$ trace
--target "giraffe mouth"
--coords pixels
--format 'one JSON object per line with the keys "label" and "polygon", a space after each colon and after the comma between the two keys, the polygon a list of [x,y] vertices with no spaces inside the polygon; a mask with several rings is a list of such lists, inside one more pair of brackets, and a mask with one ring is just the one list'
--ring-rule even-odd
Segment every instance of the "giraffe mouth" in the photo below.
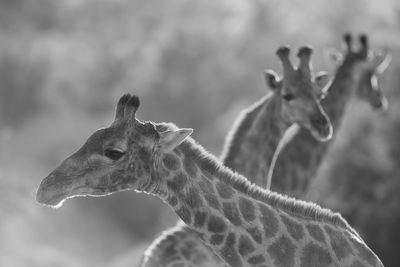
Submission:
{"label": "giraffe mouth", "polygon": [[36,196],[36,201],[41,204],[52,207],[59,208],[66,199],[77,197],[85,197],[89,196],[96,197],[105,196],[120,191],[132,189],[138,178],[129,176],[123,177],[116,176],[112,179],[108,175],[103,177],[107,179],[95,179],[90,175],[76,179],[79,176],[62,176],[52,173],[44,179],[39,186]]}
{"label": "giraffe mouth", "polygon": [[333,130],[330,120],[326,120],[326,119],[321,117],[321,118],[311,125],[310,130],[311,133],[315,139],[321,142],[325,142],[331,139],[333,135]]}
{"label": "giraffe mouth", "polygon": [[85,186],[79,186],[72,189],[68,192],[53,192],[49,190],[43,190],[39,189],[36,196],[36,201],[41,204],[52,207],[57,208],[61,207],[65,200],[77,197],[89,197],[87,196],[96,197],[106,196],[119,191],[123,191],[132,189],[127,185],[122,185],[121,184],[111,187],[105,187],[89,188]]}
{"label": "giraffe mouth", "polygon": [[57,208],[61,206],[64,200],[65,200],[69,197],[65,195],[67,194],[55,194],[49,191],[41,190],[39,189],[36,195],[36,201],[41,204],[52,207]]}

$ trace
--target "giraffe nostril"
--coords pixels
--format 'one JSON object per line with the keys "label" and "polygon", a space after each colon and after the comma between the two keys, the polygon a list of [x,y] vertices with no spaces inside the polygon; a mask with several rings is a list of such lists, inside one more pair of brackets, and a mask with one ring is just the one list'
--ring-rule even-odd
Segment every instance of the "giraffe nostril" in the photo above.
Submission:
{"label": "giraffe nostril", "polygon": [[311,118],[311,123],[312,121],[313,125],[318,126],[322,126],[323,128],[327,127],[328,123],[328,122],[324,116],[320,115],[316,115]]}
{"label": "giraffe nostril", "polygon": [[380,101],[375,101],[370,105],[374,108],[373,109],[384,112],[385,111],[388,109],[388,102],[386,98],[383,97],[378,100]]}
{"label": "giraffe nostril", "polygon": [[43,180],[40,185],[40,188],[51,186],[54,182],[56,177],[54,174],[51,174],[44,179]]}

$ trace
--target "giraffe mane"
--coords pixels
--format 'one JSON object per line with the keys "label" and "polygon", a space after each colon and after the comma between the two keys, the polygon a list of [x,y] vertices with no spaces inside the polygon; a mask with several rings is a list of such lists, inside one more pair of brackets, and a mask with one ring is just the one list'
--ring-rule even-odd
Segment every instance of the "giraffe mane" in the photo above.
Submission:
{"label": "giraffe mane", "polygon": [[154,251],[163,251],[162,247],[168,246],[170,244],[175,244],[176,242],[176,237],[175,233],[179,234],[182,230],[181,227],[181,223],[179,223],[173,227],[168,229],[161,232],[146,250],[142,256],[140,260],[140,264],[137,266],[142,266],[144,262],[145,262],[153,255]]}
{"label": "giraffe mane", "polygon": [[242,144],[242,140],[244,137],[243,133],[246,133],[253,124],[253,120],[247,119],[248,118],[257,115],[259,110],[264,106],[264,103],[271,100],[273,96],[273,93],[269,93],[258,101],[252,105],[241,112],[238,117],[235,121],[233,125],[226,138],[222,152],[220,158],[224,165],[231,165],[232,157],[238,153],[240,149],[240,144]]}
{"label": "giraffe mane", "polygon": [[[213,155],[208,152],[192,138],[188,137],[178,148],[185,152],[185,156],[189,156],[198,163],[200,167],[212,173],[219,173],[221,181],[232,186],[236,190],[246,195],[248,195],[254,199],[280,209],[285,212],[295,217],[311,219],[322,222],[325,222],[348,230],[357,235],[359,235],[356,232],[339,213],[331,211],[330,209],[323,208],[317,204],[300,200],[284,195],[264,189],[252,183],[246,178],[238,173],[234,172],[225,166]],[[163,123],[163,128],[177,128],[177,126],[171,123]]]}

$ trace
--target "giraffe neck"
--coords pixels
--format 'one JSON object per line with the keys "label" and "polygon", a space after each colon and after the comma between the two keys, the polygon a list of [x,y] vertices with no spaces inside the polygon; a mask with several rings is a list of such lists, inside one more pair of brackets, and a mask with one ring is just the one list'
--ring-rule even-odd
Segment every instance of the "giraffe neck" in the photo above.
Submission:
{"label": "giraffe neck", "polygon": [[[158,196],[168,203],[191,230],[220,257],[231,266],[250,266],[252,262],[260,263],[286,261],[291,267],[296,260],[294,239],[296,243],[301,239],[307,240],[304,223],[310,223],[323,227],[327,225],[333,229],[337,229],[341,233],[346,231],[353,235],[352,229],[338,214],[334,214],[315,205],[303,202],[297,202],[277,194],[266,191],[252,185],[243,177],[225,168],[213,157],[205,152],[200,146],[190,140],[185,142],[172,152],[163,156],[158,165],[158,170],[154,178],[159,184],[151,188],[158,188],[150,192]],[[283,257],[279,249],[282,245],[288,249],[287,254]],[[328,250],[326,253],[330,258]]]}
{"label": "giraffe neck", "polygon": [[243,112],[228,135],[224,147],[221,157],[223,164],[231,169],[243,174],[256,184],[262,187],[266,187],[266,177],[269,169],[269,165],[279,142],[287,129],[290,125],[282,118],[281,111],[281,98],[275,94],[269,94]]}
{"label": "giraffe neck", "polygon": [[[280,153],[277,162],[273,167],[273,174],[271,190],[289,195],[295,197],[304,198],[307,191],[311,180],[315,176],[319,166],[330,145],[332,144],[332,140],[327,142],[319,142],[313,138],[309,132],[301,128],[298,133],[289,143]],[[344,113],[349,102],[357,87],[357,76],[355,72],[357,65],[356,61],[346,60],[338,68],[336,72],[335,77],[328,91],[326,98],[321,101],[321,105],[326,112],[331,121],[334,131],[334,138],[340,126]]]}
{"label": "giraffe neck", "polygon": [[359,76],[356,74],[357,62],[350,60],[345,59],[343,63],[338,68],[336,72],[335,77],[328,91],[328,95],[320,102],[329,117],[335,130],[339,126],[348,103],[355,91]]}

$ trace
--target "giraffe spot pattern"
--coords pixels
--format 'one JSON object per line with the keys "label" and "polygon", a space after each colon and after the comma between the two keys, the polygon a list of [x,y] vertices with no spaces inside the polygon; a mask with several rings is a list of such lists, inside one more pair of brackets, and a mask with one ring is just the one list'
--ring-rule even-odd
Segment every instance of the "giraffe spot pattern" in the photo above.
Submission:
{"label": "giraffe spot pattern", "polygon": [[201,190],[204,194],[203,195],[205,200],[207,201],[208,205],[215,209],[219,209],[220,208],[220,204],[218,200],[215,195],[215,192],[213,186],[209,181],[204,179],[205,180],[200,181],[199,184]]}
{"label": "giraffe spot pattern", "polygon": [[357,260],[351,264],[350,267],[367,267],[365,265],[360,262],[360,261]]}
{"label": "giraffe spot pattern", "polygon": [[335,253],[335,254],[339,260],[347,256],[353,252],[352,248],[344,237],[343,233],[332,228],[328,226],[325,226],[325,229],[330,239],[330,243],[332,248]]}
{"label": "giraffe spot pattern", "polygon": [[142,161],[144,165],[143,167],[146,172],[148,172],[150,171],[150,167],[148,163],[149,162],[151,162],[151,153],[147,150],[143,148],[139,148],[138,153],[138,157],[143,160]]}
{"label": "giraffe spot pattern", "polygon": [[212,184],[209,180],[204,179],[199,182],[200,188],[204,193],[213,194],[215,194],[214,188]]}
{"label": "giraffe spot pattern", "polygon": [[240,257],[236,251],[235,248],[236,244],[235,235],[234,233],[231,233],[227,236],[224,247],[220,250],[221,257],[225,260],[228,265],[234,267],[240,267],[242,266],[242,262]]}
{"label": "giraffe spot pattern", "polygon": [[201,160],[197,162],[197,164],[200,169],[202,173],[207,179],[212,180],[214,179],[213,173],[215,169],[215,167],[213,163],[211,161],[207,160]]}
{"label": "giraffe spot pattern", "polygon": [[208,231],[215,233],[220,233],[225,231],[227,227],[226,223],[220,218],[216,216],[212,215],[213,216],[210,216],[208,223]]}
{"label": "giraffe spot pattern", "polygon": [[180,251],[181,251],[181,255],[183,255],[186,260],[191,262],[195,264],[201,262],[199,261],[204,260],[204,254],[200,252],[199,253],[199,248],[197,247],[198,243],[190,241],[186,242],[185,242]]}
{"label": "giraffe spot pattern", "polygon": [[198,227],[199,228],[204,226],[206,219],[207,212],[206,214],[206,212],[202,212],[198,211],[200,212],[195,212],[194,217],[194,227]]}
{"label": "giraffe spot pattern", "polygon": [[181,255],[183,255],[186,260],[190,260],[190,251],[191,253],[190,249],[192,248],[188,247],[186,247],[186,246],[182,248],[181,251]]}
{"label": "giraffe spot pattern", "polygon": [[199,194],[199,192],[193,187],[191,187],[188,191],[186,195],[185,200],[186,204],[193,209],[201,207],[203,205],[203,201]]}
{"label": "giraffe spot pattern", "polygon": [[209,206],[215,209],[219,210],[220,208],[220,204],[218,200],[214,195],[210,194],[205,194],[204,197]]}
{"label": "giraffe spot pattern", "polygon": [[[294,264],[294,257],[295,247],[292,243],[289,238],[285,236],[282,236],[279,238],[271,244],[267,250],[270,255],[276,266],[283,267],[292,267]],[[310,265],[308,266],[312,266],[314,265]]]}
{"label": "giraffe spot pattern", "polygon": [[265,259],[263,255],[255,255],[257,256],[253,256],[248,259],[248,263],[253,264],[257,264],[262,263],[266,260]]}
{"label": "giraffe spot pattern", "polygon": [[167,181],[167,186],[172,190],[170,191],[176,192],[180,192],[185,186],[187,182],[187,176],[182,173],[178,173],[177,175],[172,178],[172,180]]}
{"label": "giraffe spot pattern", "polygon": [[143,171],[141,166],[139,164],[138,167],[136,171],[136,175],[139,177],[142,177],[143,175]]}
{"label": "giraffe spot pattern", "polygon": [[[167,244],[162,251],[162,253],[159,258],[163,258],[165,264],[166,264],[179,260],[178,256],[179,254],[176,247],[177,243],[175,242],[176,240],[175,238],[170,241]],[[149,266],[155,266],[155,263],[153,263],[153,264]],[[157,265],[158,267],[158,264]]]}
{"label": "giraffe spot pattern", "polygon": [[202,252],[198,250],[196,250],[192,252],[192,259],[191,259],[194,265],[194,267],[197,266],[199,266],[208,259],[207,255]]}
{"label": "giraffe spot pattern", "polygon": [[220,234],[213,234],[210,238],[210,243],[213,245],[219,245],[223,242],[224,238],[224,235]]}
{"label": "giraffe spot pattern", "polygon": [[187,157],[186,156],[183,160],[183,165],[186,172],[190,177],[197,177],[197,167],[195,163],[190,159]]}
{"label": "giraffe spot pattern", "polygon": [[348,236],[350,241],[353,245],[355,249],[359,252],[359,256],[367,261],[367,262],[373,266],[377,265],[380,266],[383,264],[379,263],[378,265],[378,260],[377,258],[372,251],[369,250],[365,244],[360,242],[353,237],[349,235],[346,236]]}
{"label": "giraffe spot pattern", "polygon": [[174,196],[169,196],[167,200],[168,204],[169,204],[173,207],[177,205],[178,203],[178,201],[176,197]]}
{"label": "giraffe spot pattern", "polygon": [[258,227],[251,227],[253,228],[248,228],[247,231],[253,239],[254,240],[258,243],[261,244],[262,242],[262,236],[261,232]]}
{"label": "giraffe spot pattern", "polygon": [[176,210],[177,215],[187,224],[190,224],[191,222],[191,218],[192,220],[191,215],[189,209],[184,206],[180,207],[180,208]]}
{"label": "giraffe spot pattern", "polygon": [[163,159],[163,163],[166,168],[170,170],[176,170],[180,168],[180,162],[178,158],[175,155],[171,154],[166,154]]}
{"label": "giraffe spot pattern", "polygon": [[270,238],[274,236],[277,232],[278,230],[279,222],[277,218],[275,217],[274,213],[270,208],[263,204],[260,204],[259,206],[261,214],[260,220],[262,224],[264,229],[264,233],[266,238]]}
{"label": "giraffe spot pattern", "polygon": [[[261,140],[258,136],[258,134],[256,137],[252,136],[248,137],[248,141],[249,147],[254,148],[251,150],[256,149],[257,149],[264,144],[260,143],[264,140]],[[257,130],[260,132],[264,132],[265,130],[265,128],[264,128]],[[251,159],[249,162],[253,162]]]}
{"label": "giraffe spot pattern", "polygon": [[204,233],[199,231],[193,230],[191,231],[196,234],[198,237],[200,239],[204,241],[205,241],[205,236],[204,238],[205,234]]}
{"label": "giraffe spot pattern", "polygon": [[170,267],[185,267],[185,264],[183,263],[175,263]]}
{"label": "giraffe spot pattern", "polygon": [[235,193],[235,191],[230,187],[224,183],[223,182],[219,182],[216,184],[216,188],[217,190],[219,195],[224,199],[228,199],[232,197]]}
{"label": "giraffe spot pattern", "polygon": [[323,243],[325,242],[325,238],[324,233],[320,226],[316,224],[306,224],[307,231],[308,231],[311,237],[315,240]]}
{"label": "giraffe spot pattern", "polygon": [[303,249],[301,255],[302,255],[300,259],[301,261],[301,267],[307,267],[311,266],[316,267],[325,267],[332,263],[332,259],[329,253],[329,252],[320,246],[313,243],[308,243]]}
{"label": "giraffe spot pattern", "polygon": [[239,208],[242,215],[244,219],[245,220],[249,222],[253,221],[256,218],[255,213],[255,208],[251,201],[245,198],[241,197],[239,199]]}
{"label": "giraffe spot pattern", "polygon": [[286,227],[289,233],[292,237],[294,240],[298,241],[302,239],[304,235],[304,231],[303,226],[287,216],[282,214],[281,217],[281,219],[283,223]]}
{"label": "giraffe spot pattern", "polygon": [[233,224],[237,226],[241,225],[241,221],[238,208],[237,207],[235,203],[234,203],[226,202],[228,203],[223,203],[223,207],[222,207],[224,214],[229,221]]}
{"label": "giraffe spot pattern", "polygon": [[108,186],[109,182],[107,174],[106,176],[104,176],[100,178],[98,183],[97,186],[98,187],[104,188],[104,187]]}
{"label": "giraffe spot pattern", "polygon": [[242,256],[244,256],[254,251],[255,249],[255,248],[251,240],[248,236],[244,235],[241,235],[239,239],[239,254]]}

